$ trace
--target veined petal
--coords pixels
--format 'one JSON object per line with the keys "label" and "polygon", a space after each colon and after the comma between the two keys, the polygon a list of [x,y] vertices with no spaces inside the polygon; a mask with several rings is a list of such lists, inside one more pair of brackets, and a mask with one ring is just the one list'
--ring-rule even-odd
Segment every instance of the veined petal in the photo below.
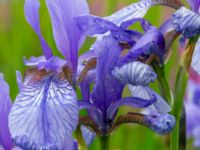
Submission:
{"label": "veined petal", "polygon": [[155,110],[151,110],[153,111],[157,110],[155,111],[162,114],[165,114],[171,111],[171,107],[169,105],[163,98],[150,88],[147,86],[135,86],[129,85],[129,89],[134,97],[138,97],[142,99],[150,99],[152,96],[153,94],[156,98],[156,102],[151,106],[150,105],[150,109],[151,109],[153,105],[154,109]]}
{"label": "veined petal", "polygon": [[85,142],[87,146],[91,145],[93,141],[96,136],[96,134],[86,127],[82,125],[81,127],[81,131]]}
{"label": "veined petal", "polygon": [[145,86],[156,80],[157,76],[156,74],[151,67],[145,64],[138,62],[134,62],[126,64],[121,67],[115,67],[112,72],[115,77],[123,83],[126,84],[137,85],[141,85]]}
{"label": "veined petal", "polygon": [[154,5],[163,5],[171,7],[176,9],[180,7],[181,6],[181,2],[180,4],[179,0],[170,0],[172,1],[166,0],[142,0],[140,1],[132,4],[128,6],[123,8],[109,16],[104,18],[118,25],[120,25],[124,22],[130,20],[134,18],[143,18],[147,12],[150,7]]}
{"label": "veined petal", "polygon": [[36,67],[40,70],[45,69],[47,71],[51,71],[59,73],[62,72],[64,66],[68,64],[67,63],[66,60],[64,60],[58,57],[54,56],[47,60],[44,56],[39,56],[41,57],[32,57],[28,60],[24,60],[25,65],[28,66],[32,67]]}
{"label": "veined petal", "polygon": [[123,98],[110,105],[107,111],[107,115],[109,119],[112,119],[117,110],[120,106],[130,106],[136,108],[144,108],[149,106],[156,102],[156,96],[155,98],[152,94],[152,97],[148,99],[144,99],[137,97],[129,97]]}
{"label": "veined petal", "polygon": [[25,0],[24,10],[26,19],[27,21],[32,27],[40,39],[40,40],[43,50],[44,53],[46,58],[48,59],[52,57],[52,53],[51,50],[48,45],[44,38],[43,38],[40,27],[39,14],[39,10],[40,4],[38,0]]}
{"label": "veined petal", "polygon": [[191,37],[200,33],[200,15],[184,7],[182,7],[176,11],[173,15],[172,20],[174,27],[176,30],[176,31],[181,33],[187,38],[191,38]]}
{"label": "veined petal", "polygon": [[126,7],[125,7],[111,15],[112,16],[105,17],[105,19],[110,21],[118,25],[122,25],[120,24],[126,21],[130,20],[134,18],[143,18],[147,11],[150,7],[152,5],[152,1],[150,0],[142,0],[136,3],[134,3]]}
{"label": "veined petal", "polygon": [[9,128],[13,139],[17,145],[24,149],[63,149],[65,142],[66,138],[70,136],[76,127],[78,122],[78,108],[76,98],[76,94],[74,90],[65,78],[64,74],[60,74],[48,73],[43,70],[42,71],[38,71],[28,80],[23,89],[17,97],[9,115]]}
{"label": "veined petal", "polygon": [[46,3],[50,14],[53,27],[53,31],[54,37],[57,47],[63,55],[70,63],[76,72],[78,54],[78,50],[82,44],[84,38],[82,34],[76,25],[75,20],[74,22],[74,17],[84,14],[88,14],[89,12],[88,6],[86,0],[69,0],[71,1],[65,0],[46,0]]}
{"label": "veined petal", "polygon": [[193,55],[192,60],[192,64],[191,65],[194,70],[200,75],[200,58],[199,60],[200,56],[200,38],[199,38],[196,44]]}
{"label": "veined petal", "polygon": [[4,81],[3,76],[0,72],[0,116],[1,120],[0,127],[0,145],[6,150],[11,150],[11,148],[12,144],[9,130],[8,125],[8,115],[10,111],[12,105],[9,93],[9,88],[8,84]]}

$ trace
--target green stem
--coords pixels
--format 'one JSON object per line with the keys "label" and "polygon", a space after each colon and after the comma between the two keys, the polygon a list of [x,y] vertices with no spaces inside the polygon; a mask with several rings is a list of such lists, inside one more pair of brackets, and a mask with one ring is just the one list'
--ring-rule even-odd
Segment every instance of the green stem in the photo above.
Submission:
{"label": "green stem", "polygon": [[158,76],[158,80],[160,85],[163,96],[167,101],[170,105],[171,104],[173,103],[173,96],[172,96],[170,87],[168,82],[166,78],[165,71],[165,70],[164,66],[160,67],[158,63],[153,63],[153,67]]}
{"label": "green stem", "polygon": [[[184,136],[180,134],[185,134],[184,130],[183,132],[181,131],[185,129],[184,128],[180,129],[181,121],[181,117],[182,117],[184,120],[185,116],[181,116],[182,112],[185,110],[183,110],[184,106],[183,100],[185,95],[186,88],[188,81],[188,74],[190,67],[194,50],[195,46],[196,43],[199,37],[199,35],[197,35],[189,40],[188,44],[183,54],[182,55],[181,60],[179,66],[177,75],[176,80],[174,93],[175,93],[174,99],[174,103],[172,109],[172,114],[175,116],[176,120],[176,125],[174,129],[171,134],[171,141],[170,145],[171,150],[180,150],[185,149],[184,144],[179,141],[183,141],[184,141],[185,136]],[[183,140],[182,139],[183,137]],[[180,144],[182,145],[179,145]]]}
{"label": "green stem", "polygon": [[101,142],[100,140],[101,144],[101,150],[109,150],[109,136],[104,136],[100,137]]}
{"label": "green stem", "polygon": [[179,138],[179,149],[182,150],[186,150],[186,119],[185,108],[183,105],[183,108],[180,120],[180,123],[179,127],[180,125],[179,134],[181,138]]}
{"label": "green stem", "polygon": [[188,72],[182,67],[184,66],[179,66],[178,71],[177,77],[176,78],[175,91],[174,104],[172,110],[172,114],[175,116],[176,120],[176,125],[174,129],[171,134],[171,150],[179,150],[179,141],[180,121],[183,105],[183,101],[187,84],[188,80]]}

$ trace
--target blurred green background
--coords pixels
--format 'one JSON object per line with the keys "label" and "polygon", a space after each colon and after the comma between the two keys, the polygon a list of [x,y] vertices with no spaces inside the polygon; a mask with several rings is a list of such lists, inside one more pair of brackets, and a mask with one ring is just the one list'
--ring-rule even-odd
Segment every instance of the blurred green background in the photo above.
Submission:
{"label": "blurred green background", "polygon": [[[6,81],[9,83],[10,87],[11,96],[13,100],[17,94],[18,90],[16,82],[16,78],[15,71],[18,70],[23,74],[26,68],[23,63],[23,57],[28,58],[32,56],[40,56],[42,53],[41,47],[38,38],[26,21],[24,15],[23,8],[24,0],[0,0],[0,72],[4,73]],[[110,150],[169,150],[169,136],[160,136],[145,128],[138,125],[128,124],[127,125],[123,125],[111,136],[110,141]],[[116,10],[122,7],[135,2],[132,0],[89,0],[90,9],[92,14],[101,16],[105,16],[109,15]],[[53,50],[55,55],[60,55],[57,50],[55,44],[52,34],[52,30],[49,16],[44,1],[41,0],[41,7],[40,11],[42,31],[45,38]],[[153,25],[158,26],[163,22],[169,18],[173,10],[169,8],[154,6],[156,7],[151,8],[146,17]],[[177,51],[174,49],[173,56],[169,61],[167,65],[167,75],[170,80],[170,84],[173,85],[174,83],[175,73],[176,69],[173,64],[177,64],[178,60]],[[96,138],[94,142],[89,149],[93,150],[98,150],[99,144],[98,138]],[[87,38],[87,44],[84,45],[80,52],[81,53],[84,51],[88,50],[92,40]],[[123,107],[120,111],[120,113],[124,113],[131,109],[127,107]],[[192,150],[191,143],[192,142],[188,142],[188,150]],[[157,89],[157,85],[153,85],[154,88]],[[138,29],[138,26],[134,27]],[[127,94],[126,90],[124,93]]]}

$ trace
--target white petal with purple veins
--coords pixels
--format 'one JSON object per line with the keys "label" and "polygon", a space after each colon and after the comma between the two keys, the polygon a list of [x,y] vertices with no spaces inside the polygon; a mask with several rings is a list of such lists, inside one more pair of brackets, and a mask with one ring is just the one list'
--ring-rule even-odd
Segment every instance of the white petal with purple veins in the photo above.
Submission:
{"label": "white petal with purple veins", "polygon": [[157,77],[156,73],[155,73],[151,67],[145,64],[138,62],[134,62],[126,64],[121,67],[117,67],[113,69],[113,75],[118,79],[124,83],[126,84],[137,85],[148,85],[150,83],[155,81]]}
{"label": "white petal with purple veins", "polygon": [[122,25],[120,24],[128,20],[135,18],[143,18],[147,11],[151,6],[152,5],[152,1],[150,0],[142,0],[136,3],[134,3],[116,12],[110,16],[106,17],[105,18],[105,19],[110,21],[118,25]]}
{"label": "white petal with purple veins", "polygon": [[71,135],[73,131],[76,127],[78,120],[78,108],[76,98],[76,94],[74,90],[64,77],[58,74],[43,74],[38,71],[29,81],[22,90],[17,97],[9,115],[9,126],[11,133],[13,139],[17,145],[24,149],[62,149],[65,143],[66,137]]}
{"label": "white petal with purple veins", "polygon": [[179,9],[173,14],[172,19],[173,25],[176,30],[176,31],[181,33],[187,38],[191,38],[191,37],[199,34],[200,32],[200,15],[184,7],[182,7]]}
{"label": "white petal with purple veins", "polygon": [[[153,104],[153,110],[149,110],[151,111],[155,111],[155,109],[160,113],[165,114],[171,111],[171,108],[167,102],[159,95],[154,91],[147,86],[135,86],[129,85],[129,88],[132,94],[132,96],[137,97],[139,97],[143,99],[150,99],[152,96],[153,95],[155,96],[157,101]],[[150,106],[150,109],[152,109],[152,106]]]}

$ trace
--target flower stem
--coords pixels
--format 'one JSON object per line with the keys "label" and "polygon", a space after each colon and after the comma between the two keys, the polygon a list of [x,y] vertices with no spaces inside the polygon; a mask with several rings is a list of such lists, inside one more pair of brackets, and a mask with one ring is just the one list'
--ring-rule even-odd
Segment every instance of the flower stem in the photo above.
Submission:
{"label": "flower stem", "polygon": [[154,69],[158,76],[158,80],[161,88],[162,93],[164,97],[170,105],[171,104],[173,103],[173,96],[172,96],[170,87],[168,82],[166,78],[165,70],[164,66],[160,67],[158,63],[154,63],[152,64]]}
{"label": "flower stem", "polygon": [[[199,35],[190,39],[186,48],[183,54],[182,55],[180,63],[178,68],[178,72],[176,78],[175,88],[174,93],[174,103],[172,109],[172,114],[175,116],[176,120],[176,125],[174,129],[171,134],[171,141],[170,145],[171,150],[180,150],[185,149],[184,144],[179,141],[184,141],[185,136],[181,135],[186,133],[184,132],[183,133],[180,127],[181,123],[180,122],[182,121],[180,117],[185,118],[185,116],[181,116],[181,115],[184,110],[184,99],[186,88],[188,81],[188,76],[193,54],[195,46],[196,43],[199,37]],[[184,130],[184,128],[182,129]],[[179,145],[180,144],[182,145]]]}
{"label": "flower stem", "polygon": [[175,91],[174,104],[172,110],[172,114],[175,116],[176,120],[176,125],[172,133],[171,134],[171,150],[179,150],[179,138],[180,124],[181,114],[183,110],[183,101],[187,84],[188,80],[188,72],[182,67],[184,66],[179,66],[178,73],[176,78]]}
{"label": "flower stem", "polygon": [[109,136],[104,136],[100,137],[101,146],[101,150],[109,150]]}
{"label": "flower stem", "polygon": [[186,150],[186,119],[185,108],[183,105],[183,108],[180,120],[180,124],[179,135],[181,138],[179,138],[179,149],[182,150]]}

